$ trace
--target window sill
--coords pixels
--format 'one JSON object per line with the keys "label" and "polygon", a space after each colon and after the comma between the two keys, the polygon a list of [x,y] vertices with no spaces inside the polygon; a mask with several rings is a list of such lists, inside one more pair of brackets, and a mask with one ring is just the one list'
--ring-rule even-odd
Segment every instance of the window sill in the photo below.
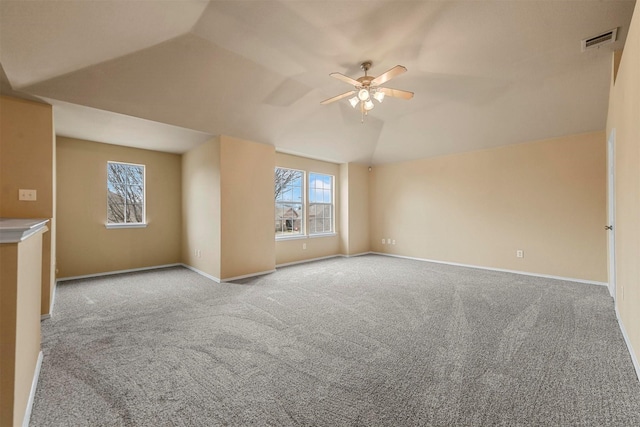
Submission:
{"label": "window sill", "polygon": [[276,237],[275,241],[295,240],[311,238],[336,237],[339,234],[335,233],[322,233],[306,235],[284,236],[286,237]]}
{"label": "window sill", "polygon": [[105,224],[106,229],[119,229],[138,228],[145,228],[147,227],[147,223],[127,223],[123,224]]}
{"label": "window sill", "polygon": [[319,233],[317,234],[311,234],[307,237],[312,238],[316,238],[329,237],[333,237],[337,236],[337,233]]}
{"label": "window sill", "polygon": [[303,235],[294,235],[292,236],[276,236],[276,241],[294,240],[305,239],[309,236]]}

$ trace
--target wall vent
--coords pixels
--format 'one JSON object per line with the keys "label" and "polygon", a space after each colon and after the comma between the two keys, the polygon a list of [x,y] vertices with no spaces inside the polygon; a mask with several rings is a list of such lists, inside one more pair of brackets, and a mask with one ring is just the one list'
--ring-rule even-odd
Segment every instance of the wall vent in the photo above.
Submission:
{"label": "wall vent", "polygon": [[586,50],[598,48],[603,45],[615,42],[617,37],[617,33],[618,28],[613,29],[589,38],[581,40],[581,48],[582,52],[586,51]]}

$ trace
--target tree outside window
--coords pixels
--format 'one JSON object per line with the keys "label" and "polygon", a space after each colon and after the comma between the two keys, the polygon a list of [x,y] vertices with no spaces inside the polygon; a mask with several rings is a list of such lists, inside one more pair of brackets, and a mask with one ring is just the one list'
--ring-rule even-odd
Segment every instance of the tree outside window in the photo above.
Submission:
{"label": "tree outside window", "polygon": [[145,222],[145,166],[134,164],[114,162],[107,162],[107,224],[133,224]]}
{"label": "tree outside window", "polygon": [[304,172],[298,170],[282,168],[275,168],[275,189],[274,193],[275,201],[275,227],[276,237],[282,237],[300,235],[304,233],[303,226],[304,208],[303,210],[304,196],[303,190],[304,176]]}

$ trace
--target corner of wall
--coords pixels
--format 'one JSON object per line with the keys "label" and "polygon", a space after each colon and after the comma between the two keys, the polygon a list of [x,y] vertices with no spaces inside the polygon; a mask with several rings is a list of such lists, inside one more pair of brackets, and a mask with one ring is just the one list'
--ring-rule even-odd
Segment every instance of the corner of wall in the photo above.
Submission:
{"label": "corner of wall", "polygon": [[340,165],[339,190],[340,198],[340,210],[339,215],[340,231],[339,235],[340,245],[340,253],[344,255],[350,255],[349,246],[349,167],[349,163],[345,163]]}
{"label": "corner of wall", "polygon": [[214,277],[220,277],[220,141],[220,137],[215,137],[182,155],[182,222],[181,253],[182,263]]}

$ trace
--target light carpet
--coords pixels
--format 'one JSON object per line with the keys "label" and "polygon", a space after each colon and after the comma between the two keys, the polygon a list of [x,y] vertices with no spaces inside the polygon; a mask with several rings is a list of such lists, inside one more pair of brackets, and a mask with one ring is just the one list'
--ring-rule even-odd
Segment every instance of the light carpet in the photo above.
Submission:
{"label": "light carpet", "polygon": [[43,323],[44,359],[31,420],[31,426],[206,426],[229,425],[311,426],[640,426],[640,386],[618,325],[606,287],[372,255],[353,258],[338,258],[282,268],[275,273],[234,283],[217,284],[189,270],[180,267],[59,283],[53,317]]}

